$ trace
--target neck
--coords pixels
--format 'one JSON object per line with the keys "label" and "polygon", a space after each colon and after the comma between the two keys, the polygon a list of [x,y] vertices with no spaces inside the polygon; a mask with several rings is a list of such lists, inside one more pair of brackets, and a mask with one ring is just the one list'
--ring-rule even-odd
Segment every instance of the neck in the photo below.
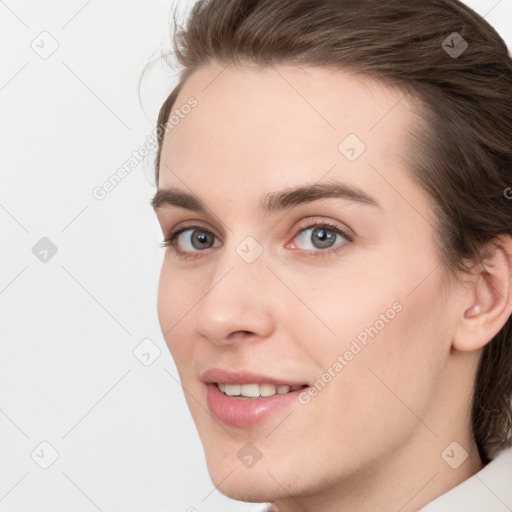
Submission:
{"label": "neck", "polygon": [[[372,467],[361,468],[356,475],[321,490],[313,495],[286,498],[278,500],[273,504],[281,512],[302,512],[306,511],[325,512],[373,512],[377,510],[395,510],[399,512],[415,512],[430,502],[480,471],[483,466],[476,444],[469,436],[444,436],[437,438],[430,432],[422,432],[418,431],[418,435],[399,451],[386,455],[386,459],[381,461],[372,461]],[[459,444],[469,453],[467,458],[456,470],[452,467],[459,463],[464,454],[456,444],[447,450],[454,439],[459,439]]]}

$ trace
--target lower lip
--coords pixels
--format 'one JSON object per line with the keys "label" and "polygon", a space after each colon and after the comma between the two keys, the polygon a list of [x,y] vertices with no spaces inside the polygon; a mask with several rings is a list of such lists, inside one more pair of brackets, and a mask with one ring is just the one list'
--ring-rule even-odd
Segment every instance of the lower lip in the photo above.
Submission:
{"label": "lower lip", "polygon": [[278,394],[266,397],[244,399],[234,398],[227,395],[219,390],[216,384],[212,383],[207,383],[207,403],[210,410],[217,420],[227,425],[240,426],[252,426],[263,422],[269,418],[273,413],[283,409],[291,404],[305,388],[283,394]]}

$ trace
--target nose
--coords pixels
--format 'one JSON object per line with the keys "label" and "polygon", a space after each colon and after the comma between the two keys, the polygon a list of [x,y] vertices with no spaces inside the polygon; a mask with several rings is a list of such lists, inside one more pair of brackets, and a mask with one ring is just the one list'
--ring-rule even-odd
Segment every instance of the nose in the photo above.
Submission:
{"label": "nose", "polygon": [[218,259],[205,288],[197,305],[192,311],[194,328],[196,332],[217,345],[226,345],[243,341],[253,341],[266,338],[272,334],[275,325],[273,313],[277,310],[273,298],[271,279],[272,273],[266,268],[265,259],[262,255],[255,261],[251,263],[245,262],[236,252],[224,249],[223,253]]}

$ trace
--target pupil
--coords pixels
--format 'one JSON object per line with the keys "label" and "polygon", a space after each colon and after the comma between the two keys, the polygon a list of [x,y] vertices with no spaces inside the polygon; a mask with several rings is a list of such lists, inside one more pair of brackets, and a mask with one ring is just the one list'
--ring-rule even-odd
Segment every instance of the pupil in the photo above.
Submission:
{"label": "pupil", "polygon": [[211,247],[212,244],[213,246],[213,242],[210,240],[211,243],[209,245],[205,245],[208,243],[208,235],[210,235],[206,233],[201,231],[195,230],[192,235],[191,239],[192,245],[193,245],[195,249],[202,249]]}
{"label": "pupil", "polygon": [[313,243],[315,246],[319,246],[319,248],[323,248],[330,247],[335,240],[336,235],[334,233],[323,228],[317,228],[312,232]]}

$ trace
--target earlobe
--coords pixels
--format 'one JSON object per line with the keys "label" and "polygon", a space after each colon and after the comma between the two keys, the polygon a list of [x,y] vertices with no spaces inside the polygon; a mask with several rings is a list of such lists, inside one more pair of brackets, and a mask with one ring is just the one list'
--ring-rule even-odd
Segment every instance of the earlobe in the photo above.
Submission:
{"label": "earlobe", "polygon": [[476,275],[471,288],[471,304],[463,310],[454,334],[452,342],[453,348],[460,351],[473,351],[484,347],[499,332],[512,313],[512,239],[509,235],[489,243],[489,251],[484,262],[477,266]]}

